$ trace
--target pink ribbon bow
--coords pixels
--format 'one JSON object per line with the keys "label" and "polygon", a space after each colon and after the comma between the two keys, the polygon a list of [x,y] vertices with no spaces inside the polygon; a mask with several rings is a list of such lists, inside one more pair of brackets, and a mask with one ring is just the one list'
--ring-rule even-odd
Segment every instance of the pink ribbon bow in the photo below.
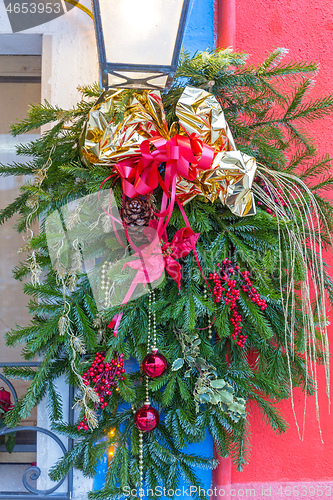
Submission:
{"label": "pink ribbon bow", "polygon": [[[208,170],[211,164],[214,156],[214,150],[208,145],[194,136],[186,137],[179,135],[175,135],[171,139],[167,140],[160,136],[156,136],[146,140],[140,144],[140,149],[141,155],[130,157],[117,163],[115,168],[122,179],[123,191],[125,195],[131,198],[151,192],[160,184],[165,193],[168,194],[168,189],[176,179],[177,174],[189,180],[194,180],[197,175],[197,169],[202,170]],[[158,168],[162,162],[166,162],[165,177],[165,182],[161,177],[158,171]],[[151,152],[151,144],[155,148]]]}
{"label": "pink ribbon bow", "polygon": [[[209,170],[214,156],[214,151],[212,147],[206,144],[192,133],[191,137],[176,135],[167,140],[160,136],[153,137],[142,142],[140,146],[141,155],[128,158],[117,163],[114,167],[122,179],[123,194],[131,198],[140,195],[144,195],[155,190],[159,184],[163,188],[163,194],[161,208],[161,212],[155,215],[161,218],[157,230],[160,236],[166,228],[174,207],[176,196],[176,184],[178,175],[192,182],[197,176],[197,170]],[[158,169],[161,163],[165,163],[165,175],[163,180]],[[166,222],[163,226],[163,217],[167,217]]]}

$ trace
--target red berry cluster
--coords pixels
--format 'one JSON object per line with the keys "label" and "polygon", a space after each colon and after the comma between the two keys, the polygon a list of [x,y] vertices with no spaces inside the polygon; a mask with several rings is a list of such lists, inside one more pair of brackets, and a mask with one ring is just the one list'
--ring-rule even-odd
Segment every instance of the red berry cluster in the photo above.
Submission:
{"label": "red berry cluster", "polygon": [[[280,189],[276,189],[277,195],[277,196],[274,200],[276,204],[280,205],[283,207],[287,207],[289,203],[289,201],[288,200],[284,200],[281,194],[282,194],[282,190]],[[271,190],[267,187],[268,186],[264,184],[261,186],[267,195],[271,198],[273,198]],[[266,208],[266,212],[270,214],[274,217],[275,217],[275,213],[269,208]],[[260,201],[257,202],[258,206],[260,206],[264,204]]]}
{"label": "red berry cluster", "polygon": [[[221,263],[217,263],[218,271],[210,274],[209,278],[214,281],[214,286],[213,293],[215,294],[217,303],[221,301],[223,292],[226,292],[224,299],[225,304],[229,304],[232,312],[232,316],[230,320],[234,327],[233,338],[240,347],[244,348],[247,339],[247,335],[241,335],[241,326],[242,318],[238,308],[237,301],[239,300],[240,290],[236,288],[237,282],[234,275],[237,274],[240,282],[242,291],[247,293],[249,299],[260,307],[263,311],[266,309],[267,305],[266,301],[260,297],[260,295],[254,287],[249,277],[249,271],[240,272],[238,264],[234,267],[233,267],[230,260],[226,258]],[[225,283],[223,287],[222,284],[223,280]]]}
{"label": "red berry cluster", "polygon": [[81,421],[79,425],[77,427],[78,430],[82,430],[81,429],[88,431],[89,429],[88,425],[87,424],[87,418],[88,417],[84,416],[83,421]]}
{"label": "red berry cluster", "polygon": [[[100,398],[100,408],[103,409],[108,406],[108,402],[104,399],[112,395],[112,390],[117,388],[119,380],[124,381],[125,379],[124,375],[125,371],[123,364],[124,353],[119,355],[116,353],[110,362],[104,363],[105,359],[105,352],[96,353],[94,360],[82,377],[86,386],[92,382],[94,385],[94,390]],[[85,423],[85,418],[77,428],[80,429],[88,430],[88,427]]]}
{"label": "red berry cluster", "polygon": [[245,272],[239,274],[243,277],[243,278],[245,282],[242,286],[242,290],[247,293],[250,300],[258,305],[263,311],[267,308],[267,304],[266,300],[261,298],[260,295],[254,287],[249,277],[250,272],[248,271],[243,271]]}

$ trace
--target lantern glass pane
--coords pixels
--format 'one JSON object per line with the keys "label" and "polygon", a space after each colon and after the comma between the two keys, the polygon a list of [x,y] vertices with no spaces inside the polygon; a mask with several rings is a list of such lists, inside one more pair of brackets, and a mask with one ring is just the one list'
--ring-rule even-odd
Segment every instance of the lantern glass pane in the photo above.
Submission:
{"label": "lantern glass pane", "polygon": [[100,7],[104,39],[105,40],[106,58],[109,63],[167,65],[171,64],[184,0],[100,0]]}

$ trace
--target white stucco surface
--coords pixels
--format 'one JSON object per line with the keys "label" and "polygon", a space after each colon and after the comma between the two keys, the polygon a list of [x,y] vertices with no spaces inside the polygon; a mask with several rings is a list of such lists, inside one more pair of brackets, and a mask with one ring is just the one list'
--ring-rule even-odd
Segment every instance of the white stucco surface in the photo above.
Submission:
{"label": "white stucco surface", "polygon": [[[34,33],[44,35],[46,42],[44,46],[45,50],[42,63],[43,69],[42,94],[53,104],[67,108],[73,106],[80,97],[77,86],[91,84],[98,79],[98,66],[96,45],[92,19],[78,8],[74,8],[64,15],[42,25],[23,31],[24,34]],[[11,28],[3,1],[0,0],[0,33],[11,33]]]}

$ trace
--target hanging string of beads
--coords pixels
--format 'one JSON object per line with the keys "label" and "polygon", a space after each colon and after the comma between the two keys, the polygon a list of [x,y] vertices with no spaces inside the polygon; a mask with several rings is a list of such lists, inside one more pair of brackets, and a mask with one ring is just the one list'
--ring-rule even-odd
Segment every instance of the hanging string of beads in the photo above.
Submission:
{"label": "hanging string of beads", "polygon": [[[157,339],[156,326],[156,315],[154,306],[155,302],[155,292],[149,289],[148,320],[147,349],[148,352],[142,363],[142,368],[145,374],[145,382],[146,396],[144,406],[137,411],[134,418],[135,424],[139,431],[146,432],[154,430],[157,426],[159,422],[159,415],[156,409],[151,406],[149,395],[149,378],[155,378],[162,375],[165,371],[167,367],[167,363],[165,357],[158,352],[156,346]],[[153,338],[151,345],[151,333]],[[152,346],[152,350],[150,353],[149,351]]]}
{"label": "hanging string of beads", "polygon": [[148,307],[148,321],[147,344],[147,354],[142,363],[142,369],[145,374],[145,399],[144,406],[135,412],[134,419],[135,424],[139,432],[139,471],[140,475],[139,488],[139,497],[142,498],[144,494],[142,487],[143,487],[143,433],[154,430],[158,426],[159,420],[159,413],[151,404],[149,394],[149,378],[155,378],[163,375],[167,368],[167,362],[164,356],[158,352],[157,345],[157,330],[156,323],[155,300],[155,290],[149,290]]}
{"label": "hanging string of beads", "polygon": [[112,263],[105,261],[102,266],[101,273],[101,289],[104,294],[103,300],[103,304],[105,308],[106,308],[110,307],[111,303],[111,296],[113,292],[114,286],[114,282],[111,287],[111,280],[109,276],[108,277],[108,273],[111,269],[112,265]]}
{"label": "hanging string of beads", "polygon": [[139,496],[141,499],[144,495],[143,488],[143,432],[141,431],[139,431],[139,473],[140,477],[139,486]]}
{"label": "hanging string of beads", "polygon": [[[146,380],[146,385],[148,382],[148,377],[153,378],[160,377],[166,371],[167,367],[167,362],[165,358],[162,354],[158,352],[157,345],[157,339],[156,316],[154,305],[155,303],[155,291],[150,289],[149,294],[148,321],[147,351],[147,354],[144,359],[142,363],[142,368],[143,372],[147,375]],[[152,341],[151,338],[151,333],[152,335]]]}
{"label": "hanging string of beads", "polygon": [[[212,327],[211,316],[208,312],[208,324],[209,322],[208,331],[208,339],[211,340],[212,338]],[[206,288],[204,288],[204,293],[203,291],[204,299],[207,300],[207,296],[208,297]]]}

